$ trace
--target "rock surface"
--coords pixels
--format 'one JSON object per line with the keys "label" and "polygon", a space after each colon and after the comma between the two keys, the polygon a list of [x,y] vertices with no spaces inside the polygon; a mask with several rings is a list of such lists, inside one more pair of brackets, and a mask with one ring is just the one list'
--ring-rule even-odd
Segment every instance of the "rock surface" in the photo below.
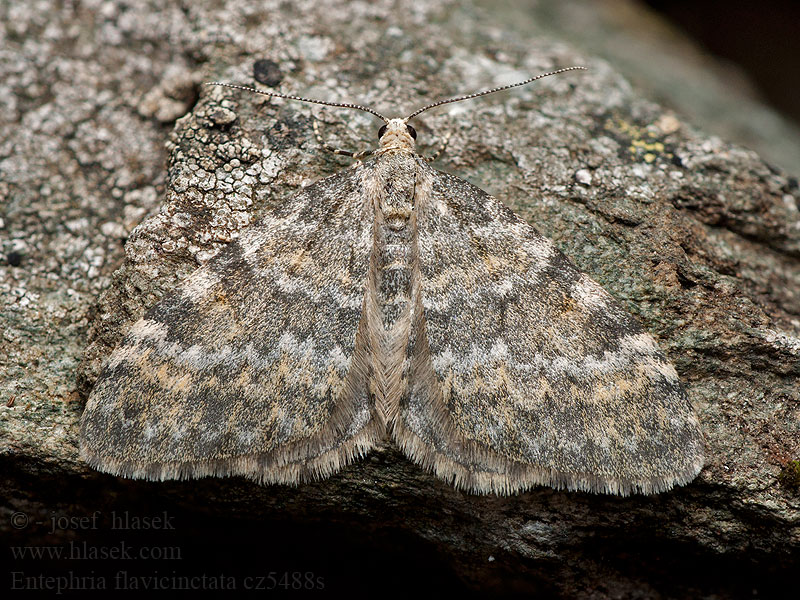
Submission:
{"label": "rock surface", "polygon": [[[797,180],[769,166],[753,152],[704,134],[640,94],[608,64],[547,36],[533,18],[503,19],[459,2],[326,2],[198,3],[183,9],[168,2],[17,3],[0,7],[0,136],[0,282],[4,359],[0,363],[0,459],[3,497],[1,529],[12,544],[167,544],[184,549],[179,573],[231,573],[240,589],[248,576],[314,571],[302,584],[359,591],[399,574],[409,590],[429,576],[429,589],[477,589],[573,597],[751,597],[787,585],[800,565],[800,230]],[[348,164],[316,147],[311,126],[316,116],[330,144],[357,149],[374,145],[377,126],[368,115],[198,86],[211,79],[252,85],[264,79],[288,94],[367,104],[384,113],[403,115],[431,100],[520,80],[542,71],[577,63],[591,70],[543,80],[532,87],[427,112],[415,123],[423,150],[451,131],[447,153],[434,165],[470,181],[507,202],[625,305],[657,338],[687,384],[707,437],[709,463],[694,483],[667,494],[623,499],[542,489],[508,498],[470,496],[451,489],[386,447],[328,480],[295,488],[263,487],[235,479],[156,484],[120,480],[91,471],[77,456],[77,425],[84,397],[104,360],[133,320],[266,210],[305,185]],[[64,575],[67,562],[29,558],[12,564],[12,573]],[[136,516],[169,515],[177,527],[113,527],[123,512]],[[132,577],[172,570],[154,559],[129,567]],[[117,563],[95,571],[113,588]]]}

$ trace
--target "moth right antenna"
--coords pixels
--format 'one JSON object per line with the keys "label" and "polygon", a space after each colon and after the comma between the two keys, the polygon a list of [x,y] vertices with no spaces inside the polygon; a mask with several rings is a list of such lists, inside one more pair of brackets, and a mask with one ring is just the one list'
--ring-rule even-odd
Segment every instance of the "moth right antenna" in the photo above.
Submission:
{"label": "moth right antenna", "polygon": [[470,99],[486,95],[524,85],[545,77],[575,70],[589,70],[585,67],[577,66],[564,68],[541,74],[520,82],[508,85],[502,86],[479,92],[463,96],[439,101],[425,106],[417,110],[405,118],[406,121],[427,110],[446,104]]}

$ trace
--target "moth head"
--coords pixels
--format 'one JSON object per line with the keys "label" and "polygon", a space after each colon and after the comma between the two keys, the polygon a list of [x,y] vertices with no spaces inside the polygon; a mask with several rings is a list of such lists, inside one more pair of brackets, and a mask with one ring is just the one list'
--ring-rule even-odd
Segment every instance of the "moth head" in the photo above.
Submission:
{"label": "moth head", "polygon": [[394,150],[392,149],[414,151],[416,135],[416,131],[412,126],[408,125],[406,119],[396,118],[394,119],[389,119],[380,129],[378,133],[379,141],[379,151]]}

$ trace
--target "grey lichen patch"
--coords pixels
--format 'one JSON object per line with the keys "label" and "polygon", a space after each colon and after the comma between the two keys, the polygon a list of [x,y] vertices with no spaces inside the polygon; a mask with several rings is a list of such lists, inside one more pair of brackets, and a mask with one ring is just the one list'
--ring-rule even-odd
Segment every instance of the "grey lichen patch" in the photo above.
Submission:
{"label": "grey lichen patch", "polygon": [[202,80],[200,73],[189,69],[181,65],[171,65],[164,71],[161,82],[145,94],[138,106],[138,111],[142,116],[154,118],[163,123],[171,123],[188,112],[197,95],[196,91]]}
{"label": "grey lichen patch", "polygon": [[[163,179],[164,152],[160,126],[143,121],[136,109],[141,87],[152,86],[172,50],[151,45],[152,53],[138,52],[131,47],[164,38],[163,22],[144,29],[144,14],[128,14],[133,31],[118,28],[118,7],[109,2],[101,12],[88,8],[80,13],[48,6],[3,4],[0,10],[0,132],[0,255],[10,258],[0,262],[0,309],[3,355],[0,365],[0,400],[3,406],[0,441],[4,457],[21,453],[35,461],[52,461],[67,470],[76,463],[74,427],[81,404],[74,401],[75,373],[84,348],[91,302],[109,285],[111,274],[123,256],[123,239],[144,213],[154,208]],[[175,41],[180,38],[180,25],[171,31]],[[191,70],[180,56],[173,61]]]}

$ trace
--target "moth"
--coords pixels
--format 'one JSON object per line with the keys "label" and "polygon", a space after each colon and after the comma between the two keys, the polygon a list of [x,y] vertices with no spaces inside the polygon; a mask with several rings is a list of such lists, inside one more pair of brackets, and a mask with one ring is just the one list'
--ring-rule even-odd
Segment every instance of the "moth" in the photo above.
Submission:
{"label": "moth", "polygon": [[619,495],[660,492],[692,480],[704,464],[701,428],[678,376],[649,334],[599,285],[575,267],[549,240],[492,196],[458,177],[436,171],[415,150],[416,132],[407,121],[431,108],[521,85],[574,67],[544,74],[516,84],[430,104],[403,118],[387,118],[368,107],[314,100],[260,90],[261,94],[366,111],[382,119],[378,148],[354,166],[308,186],[243,233],[145,314],[110,357],[88,400],[81,422],[81,456],[94,468],[120,476],[158,480],[241,475],[263,483],[292,484],[327,477],[389,438],[412,460],[459,489],[477,493],[512,494],[537,485]]}

